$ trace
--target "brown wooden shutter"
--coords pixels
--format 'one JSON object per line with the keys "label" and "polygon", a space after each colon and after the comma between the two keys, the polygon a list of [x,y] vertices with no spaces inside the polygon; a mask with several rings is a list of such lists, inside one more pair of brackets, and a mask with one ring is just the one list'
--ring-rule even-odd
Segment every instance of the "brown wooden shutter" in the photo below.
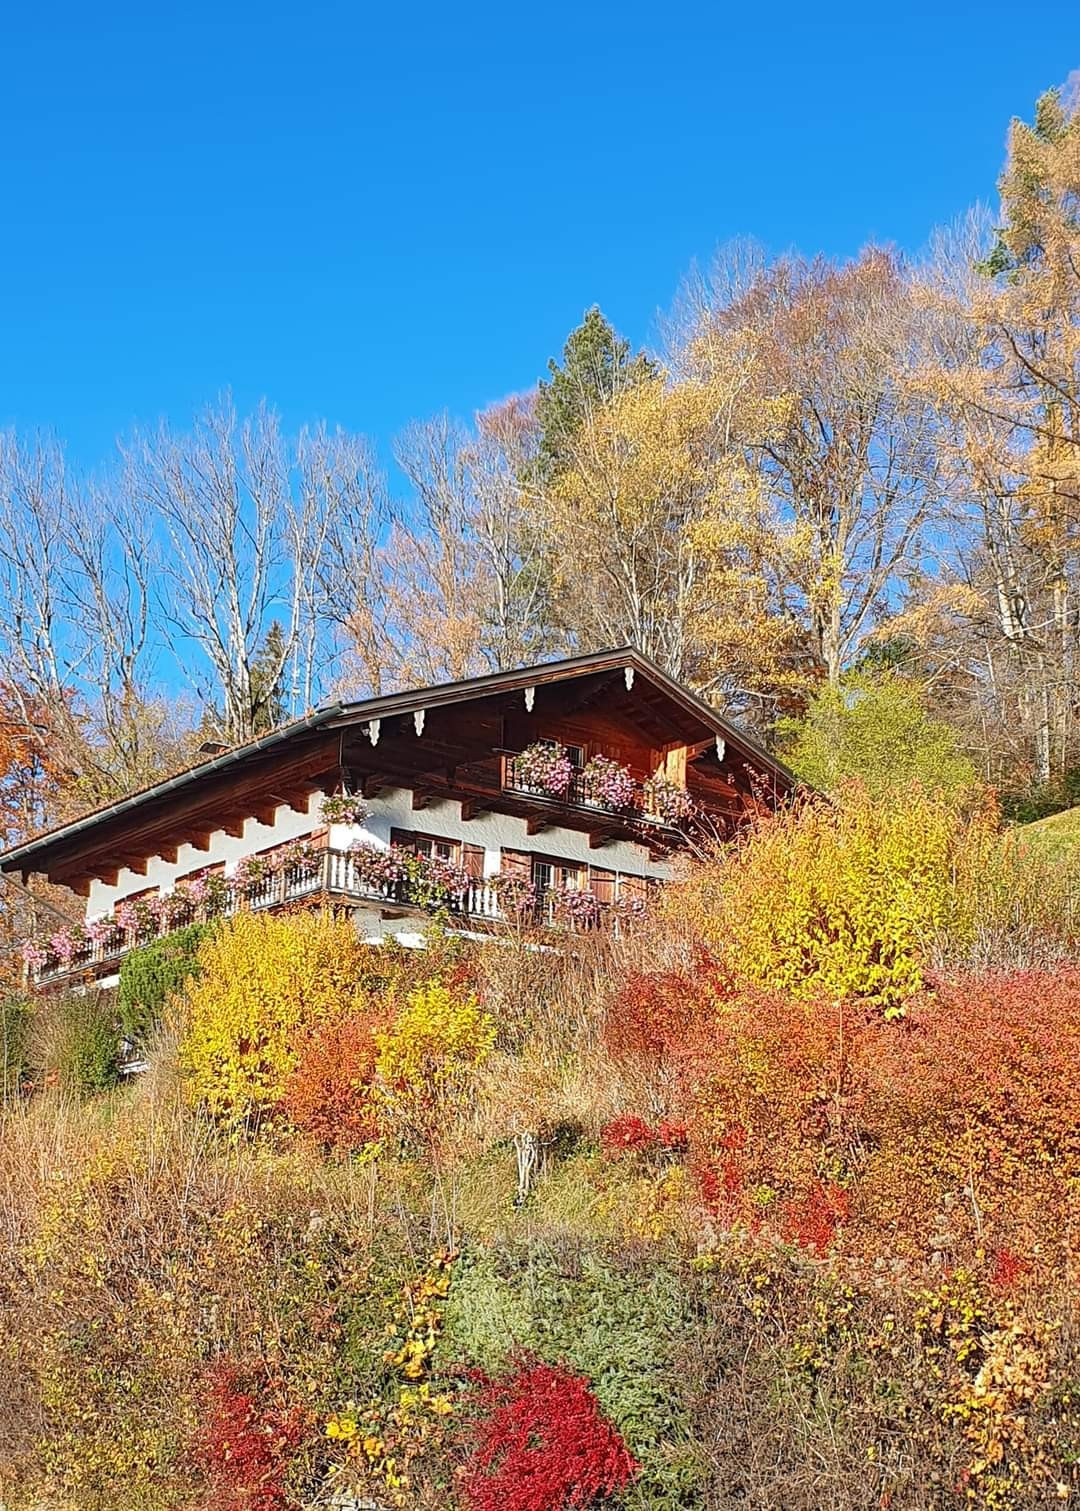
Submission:
{"label": "brown wooden shutter", "polygon": [[647,878],[624,873],[620,873],[619,882],[619,894],[622,899],[629,900],[639,900],[644,901],[647,893]]}
{"label": "brown wooden shutter", "polygon": [[615,900],[615,892],[616,876],[614,871],[593,867],[590,872],[589,887],[598,902],[604,905],[611,905]]}
{"label": "brown wooden shutter", "polygon": [[532,878],[532,853],[503,848],[500,853],[500,866],[501,874],[519,879],[529,883]]}
{"label": "brown wooden shutter", "polygon": [[411,849],[415,846],[416,832],[392,827],[390,837],[391,844],[402,848]]}
{"label": "brown wooden shutter", "polygon": [[479,881],[483,880],[484,875],[485,853],[484,847],[466,843],[462,847],[462,866],[470,880]]}

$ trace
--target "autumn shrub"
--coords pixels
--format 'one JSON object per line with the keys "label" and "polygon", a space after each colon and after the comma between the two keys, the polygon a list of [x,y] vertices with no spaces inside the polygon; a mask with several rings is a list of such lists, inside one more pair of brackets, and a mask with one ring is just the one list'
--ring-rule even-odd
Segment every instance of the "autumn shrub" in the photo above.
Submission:
{"label": "autumn shrub", "polygon": [[405,1132],[432,1131],[437,1112],[465,1090],[474,1071],[487,1058],[495,1041],[495,1023],[472,992],[455,990],[437,977],[414,988],[388,1028],[375,1034],[376,1068],[383,1114]]}
{"label": "autumn shrub", "polygon": [[819,1257],[839,1240],[846,1254],[870,1262],[886,1248],[897,1261],[918,1265],[938,1256],[1023,1285],[1024,1275],[1049,1274],[1067,1259],[1080,1179],[1080,1154],[1072,1132],[1080,1121],[1080,971],[1073,967],[1053,972],[1033,971],[942,980],[909,1001],[905,1019],[890,1023],[864,1006],[746,991],[723,1005],[713,1024],[686,1047],[683,1064],[690,1162],[709,1210],[720,1225],[796,1244]]}
{"label": "autumn shrub", "polygon": [[145,1044],[148,1035],[161,1021],[166,1003],[199,968],[198,950],[213,928],[212,924],[192,924],[129,953],[121,963],[117,993],[117,1010],[122,1031],[133,1044]]}
{"label": "autumn shrub", "polygon": [[696,872],[684,887],[673,889],[666,907],[693,916],[710,951],[735,977],[806,998],[860,998],[893,1015],[924,982],[926,953],[932,940],[943,934],[967,940],[976,925],[970,900],[958,884],[958,868],[966,851],[990,849],[996,843],[994,814],[984,811],[965,819],[951,804],[913,789],[885,803],[875,803],[860,785],[848,786],[836,802],[809,801],[760,822],[732,852]]}
{"label": "autumn shrub", "polygon": [[712,983],[703,960],[697,972],[678,970],[632,971],[619,985],[607,1009],[604,1026],[605,1045],[615,1062],[661,1063],[684,1041],[693,1023],[707,1009]]}
{"label": "autumn shrub", "polygon": [[234,1124],[271,1115],[280,1105],[306,1033],[318,1025],[348,1016],[364,999],[365,973],[371,970],[371,950],[360,939],[350,921],[323,912],[290,916],[241,913],[203,940],[198,954],[199,972],[187,982],[180,1061],[192,1099],[204,1105],[216,1119]]}
{"label": "autumn shrub", "polygon": [[575,1507],[586,1508],[618,1493],[631,1481],[638,1467],[615,1428],[604,1417],[587,1381],[567,1368],[523,1357],[504,1375],[480,1384],[474,1405],[473,1440],[461,1481],[462,1498],[469,1511],[562,1511]]}
{"label": "autumn shrub", "polygon": [[981,1250],[1000,1283],[1011,1278],[1018,1289],[1036,1272],[1045,1278],[1069,1262],[1080,1184],[1080,969],[1073,966],[1057,970],[998,973],[942,981],[913,1003],[905,1023],[858,1045],[859,1131],[868,1152],[859,1203],[879,1243],[891,1226],[919,1230],[951,1259],[969,1262]]}
{"label": "autumn shrub", "polygon": [[206,1511],[289,1511],[300,1504],[286,1489],[290,1464],[307,1426],[305,1413],[299,1407],[276,1400],[264,1368],[243,1370],[235,1359],[222,1357],[209,1369],[206,1384],[206,1418],[195,1446],[198,1465],[207,1482]]}
{"label": "autumn shrub", "polygon": [[449,1439],[460,1380],[450,1381],[451,1389],[442,1389],[434,1378],[454,1255],[446,1250],[433,1255],[423,1271],[405,1280],[385,1302],[387,1317],[381,1332],[382,1369],[366,1402],[349,1401],[332,1413],[325,1425],[326,1438],[345,1455],[331,1465],[334,1479],[366,1500],[368,1492],[399,1507],[432,1504],[428,1491],[436,1496],[435,1504],[446,1504],[451,1456]]}
{"label": "autumn shrub", "polygon": [[373,1087],[376,1057],[375,1033],[381,1020],[371,1008],[314,1026],[303,1038],[295,1063],[285,1082],[281,1106],[295,1127],[325,1147],[343,1152],[356,1151],[374,1143],[379,1137],[379,1108]]}

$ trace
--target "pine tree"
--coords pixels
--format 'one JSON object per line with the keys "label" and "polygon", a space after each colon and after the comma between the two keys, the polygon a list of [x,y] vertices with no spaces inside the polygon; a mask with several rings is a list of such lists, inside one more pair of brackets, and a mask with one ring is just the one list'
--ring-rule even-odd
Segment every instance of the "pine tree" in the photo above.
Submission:
{"label": "pine tree", "polygon": [[286,665],[285,636],[280,624],[275,620],[270,625],[252,663],[250,679],[252,729],[255,736],[267,733],[284,723],[287,716],[284,685]]}
{"label": "pine tree", "polygon": [[561,364],[552,358],[548,364],[550,379],[539,383],[535,412],[540,433],[536,470],[541,481],[548,482],[567,467],[571,445],[583,422],[620,392],[656,375],[657,367],[643,351],[633,355],[629,343],[618,335],[596,304],[586,312],[582,322],[567,338]]}

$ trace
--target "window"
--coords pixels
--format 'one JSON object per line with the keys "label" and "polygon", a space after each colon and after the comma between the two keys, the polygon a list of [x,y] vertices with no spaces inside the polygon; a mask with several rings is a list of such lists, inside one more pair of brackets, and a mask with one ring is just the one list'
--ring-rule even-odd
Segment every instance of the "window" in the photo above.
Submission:
{"label": "window", "polygon": [[584,870],[579,864],[534,858],[532,865],[532,884],[538,893],[544,893],[552,888],[581,889],[584,883]]}
{"label": "window", "polygon": [[413,849],[418,855],[422,855],[430,859],[436,859],[456,864],[458,860],[458,845],[452,841],[417,835],[413,844]]}
{"label": "window", "polygon": [[440,860],[457,866],[461,859],[461,848],[458,842],[438,837],[394,829],[391,834],[392,843],[430,860]]}
{"label": "window", "polygon": [[561,747],[575,770],[581,770],[585,763],[585,749],[582,745],[569,744],[556,739],[543,737],[536,743],[553,747]]}

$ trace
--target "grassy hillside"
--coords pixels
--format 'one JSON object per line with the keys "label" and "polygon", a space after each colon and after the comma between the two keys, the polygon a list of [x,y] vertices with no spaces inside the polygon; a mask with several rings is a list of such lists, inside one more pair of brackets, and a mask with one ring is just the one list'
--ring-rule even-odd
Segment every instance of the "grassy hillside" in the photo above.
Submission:
{"label": "grassy hillside", "polygon": [[1073,877],[1002,842],[989,825],[916,796],[886,810],[858,798],[765,822],[747,846],[700,869],[642,920],[536,937],[524,919],[497,940],[466,945],[434,928],[426,952],[364,947],[342,919],[238,915],[198,941],[191,974],[136,968],[124,980],[123,1020],[145,1034],[152,1070],[135,1084],[115,1086],[108,1059],[116,1009],[87,997],[4,1011],[9,1069],[0,1143],[0,1501],[10,1511],[298,1511],[333,1505],[461,1511],[773,1511],[1042,1507],[1080,1495],[1080,1347],[1075,1284],[1080,1108],[1080,989]]}
{"label": "grassy hillside", "polygon": [[1063,859],[1073,856],[1080,848],[1080,807],[1074,807],[1022,827],[1018,832],[1021,838],[1044,854],[1054,859]]}

